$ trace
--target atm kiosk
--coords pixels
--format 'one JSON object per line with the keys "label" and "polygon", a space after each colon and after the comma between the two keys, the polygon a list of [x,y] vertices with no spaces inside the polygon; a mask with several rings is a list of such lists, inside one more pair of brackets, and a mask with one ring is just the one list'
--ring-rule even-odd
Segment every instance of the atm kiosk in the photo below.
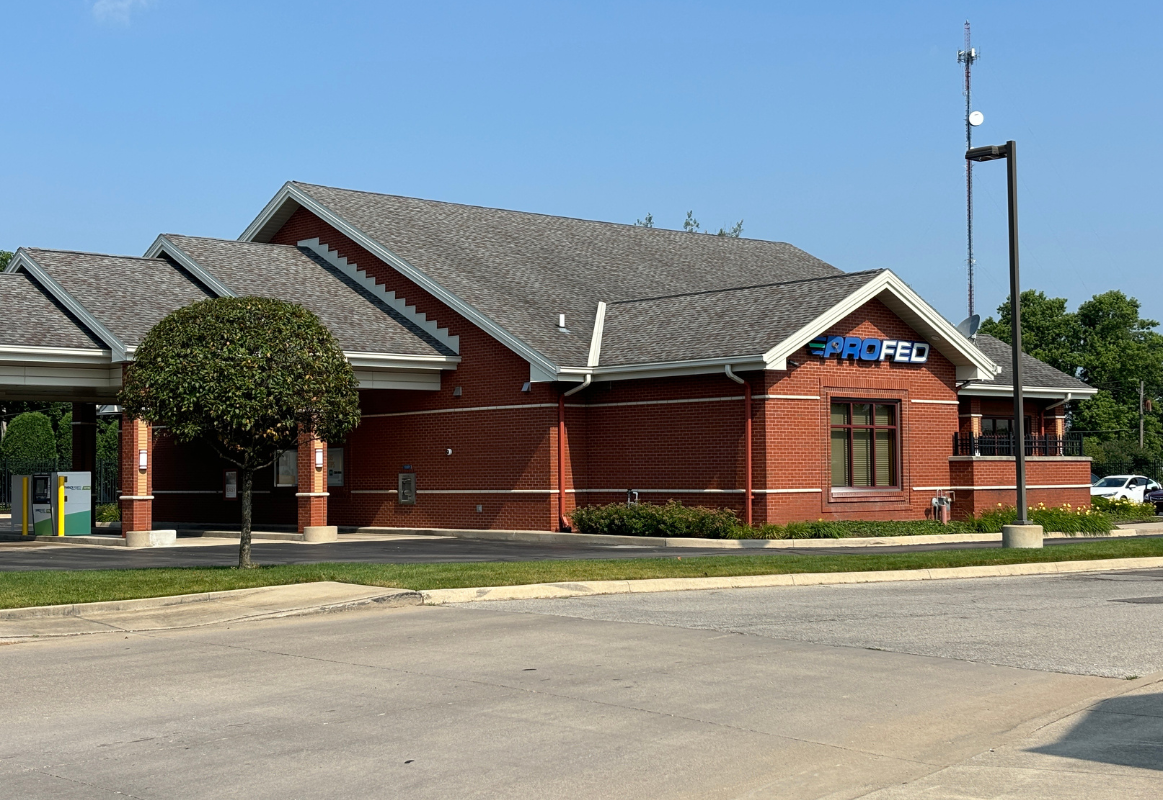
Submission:
{"label": "atm kiosk", "polygon": [[92,531],[91,492],[91,473],[70,471],[28,475],[12,475],[12,529],[24,535],[57,536],[90,535]]}

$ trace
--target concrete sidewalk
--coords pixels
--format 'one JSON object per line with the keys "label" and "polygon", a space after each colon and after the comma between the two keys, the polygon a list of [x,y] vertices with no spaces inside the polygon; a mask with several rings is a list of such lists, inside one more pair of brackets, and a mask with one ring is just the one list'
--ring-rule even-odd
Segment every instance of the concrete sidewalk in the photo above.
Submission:
{"label": "concrete sidewalk", "polygon": [[328,581],[141,599],[0,610],[0,643],[96,633],[161,631],[235,622],[252,621],[341,611],[363,606],[394,607],[420,604],[423,600],[418,593],[407,590],[365,586]]}

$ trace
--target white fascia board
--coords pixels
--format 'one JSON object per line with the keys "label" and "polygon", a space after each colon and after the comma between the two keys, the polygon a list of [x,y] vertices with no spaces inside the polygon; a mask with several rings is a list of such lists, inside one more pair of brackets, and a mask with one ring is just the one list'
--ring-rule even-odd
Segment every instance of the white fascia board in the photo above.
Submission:
{"label": "white fascia board", "polygon": [[84,325],[110,348],[112,362],[126,361],[126,345],[99,321],[48,274],[24,248],[20,248],[13,257],[6,272],[16,272],[22,269],[47,291]]}
{"label": "white fascia board", "polygon": [[0,345],[0,362],[7,363],[92,366],[108,366],[111,362],[112,351],[104,349],[36,347]]}
{"label": "white fascia board", "polygon": [[144,258],[159,258],[163,253],[169,256],[219,297],[237,297],[236,293],[196,262],[163,234],[159,236],[146,252]]}
{"label": "white fascia board", "polygon": [[[767,352],[764,357],[769,364],[786,363],[786,358],[818,336],[825,330],[856,311],[871,300],[886,296],[890,299],[885,304],[905,322],[929,339],[929,343],[958,367],[967,367],[978,379],[994,377],[1001,369],[891,271],[886,270],[855,291],[839,303],[797,331]],[[784,368],[771,365],[772,369]]]}
{"label": "white fascia board", "polygon": [[[1095,395],[1098,390],[1091,387],[1064,389],[1049,387],[1023,387],[1023,393],[1026,398],[1033,399],[1062,399],[1072,394],[1072,399],[1086,399]],[[1013,398],[1013,385],[969,385],[958,390],[958,395]]]}
{"label": "white fascia board", "polygon": [[461,360],[460,356],[433,356],[360,352],[345,352],[345,356],[353,368],[388,370],[396,369],[413,370],[430,370],[437,371],[449,369],[456,369]]}
{"label": "white fascia board", "polygon": [[545,371],[557,373],[556,364],[438,283],[425,273],[388,249],[380,243],[288,182],[238,239],[242,241],[256,241],[255,237],[286,202],[292,201],[305,208],[414,282],[433,296],[526,360]]}

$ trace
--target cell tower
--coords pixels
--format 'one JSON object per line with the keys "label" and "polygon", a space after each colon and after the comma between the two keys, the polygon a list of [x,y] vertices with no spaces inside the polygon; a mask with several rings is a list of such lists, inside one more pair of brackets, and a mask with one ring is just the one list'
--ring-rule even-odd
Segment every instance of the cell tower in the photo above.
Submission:
{"label": "cell tower", "polygon": [[[971,100],[971,68],[980,55],[971,45],[970,32],[970,24],[967,20],[964,24],[964,49],[958,51],[958,63],[964,65],[965,127],[967,152],[972,146],[972,129],[983,122],[982,113],[972,111]],[[973,251],[973,162],[966,160],[967,236],[968,309],[969,316],[974,316],[974,282],[975,262]]]}

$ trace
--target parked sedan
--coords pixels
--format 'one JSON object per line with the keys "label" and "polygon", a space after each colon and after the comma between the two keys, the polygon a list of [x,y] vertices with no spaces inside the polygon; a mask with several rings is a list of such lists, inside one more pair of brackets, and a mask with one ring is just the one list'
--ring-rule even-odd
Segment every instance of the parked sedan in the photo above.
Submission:
{"label": "parked sedan", "polygon": [[1112,475],[1101,479],[1091,486],[1090,493],[1092,497],[1103,497],[1110,500],[1127,499],[1137,503],[1145,502],[1144,498],[1146,493],[1163,489],[1158,482],[1141,475]]}
{"label": "parked sedan", "polygon": [[1152,503],[1156,509],[1156,513],[1163,513],[1163,488],[1150,489],[1148,486],[1148,490],[1145,494],[1143,502]]}

